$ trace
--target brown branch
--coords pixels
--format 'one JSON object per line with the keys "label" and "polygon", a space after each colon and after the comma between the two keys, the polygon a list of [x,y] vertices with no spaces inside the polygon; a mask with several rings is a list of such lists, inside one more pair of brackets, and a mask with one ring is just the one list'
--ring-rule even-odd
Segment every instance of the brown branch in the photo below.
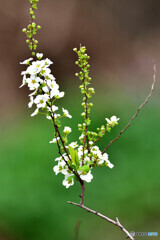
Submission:
{"label": "brown branch", "polygon": [[81,186],[81,190],[82,188],[81,193],[80,197],[81,199],[80,205],[83,205],[84,201],[85,185],[83,180],[81,180],[80,182]]}
{"label": "brown branch", "polygon": [[115,221],[100,213],[85,206],[80,204],[68,201],[68,203],[79,207],[85,210],[86,211],[98,216],[99,217],[113,224],[118,227],[126,234],[127,238],[132,239],[130,240],[134,240],[134,239],[130,234],[119,221],[117,217],[116,220],[117,221]]}
{"label": "brown branch", "polygon": [[[58,152],[65,162],[69,169],[70,170],[71,170],[74,175],[79,178],[79,175],[77,175],[73,168],[70,167],[68,163],[65,159],[61,151],[61,148],[59,142],[57,138],[57,135],[56,138],[58,149],[59,151]],[[62,139],[60,133],[58,129],[58,127],[55,122],[54,115],[51,116],[53,123],[56,133],[58,133],[58,135],[60,138],[61,139]]]}
{"label": "brown branch", "polygon": [[106,153],[106,151],[112,144],[113,143],[118,140],[121,135],[122,134],[126,131],[131,124],[133,120],[137,117],[140,111],[145,105],[146,104],[147,104],[149,99],[151,96],[154,89],[154,88],[156,81],[156,66],[155,63],[153,69],[154,69],[153,80],[153,81],[149,95],[147,96],[144,102],[140,105],[135,114],[135,115],[132,116],[127,126],[121,131],[120,132],[116,138],[109,143],[107,147],[103,150],[102,155],[105,151]]}
{"label": "brown branch", "polygon": [[[84,200],[84,196],[85,188],[84,182],[80,177],[78,173],[78,172],[75,171],[68,163],[65,159],[61,151],[61,148],[58,140],[56,135],[55,135],[58,148],[58,152],[63,159],[67,166],[68,166],[69,170],[71,170],[73,174],[77,177],[80,183],[82,191],[80,196],[81,200],[80,204],[83,204]],[[63,148],[66,153],[69,160],[71,161],[71,159],[65,146],[65,144],[59,131],[58,127],[55,122],[54,111],[53,113],[52,106],[52,102],[50,97],[49,96],[50,102],[50,104],[48,102],[47,104],[49,108],[50,106],[51,112],[51,116],[52,120],[55,130],[55,131],[58,135],[58,136],[60,139],[63,146]],[[49,88],[47,84],[48,90]],[[51,104],[51,106],[50,105]]]}
{"label": "brown branch", "polygon": [[[57,138],[58,137],[56,137],[58,149],[59,150],[58,152],[63,159],[66,164],[68,167],[72,172],[78,179],[80,183],[82,191],[80,196],[81,200],[80,204],[84,205],[83,204],[84,200],[85,186],[84,182],[80,177],[77,171],[76,173],[75,171],[68,163],[65,159],[62,153],[61,154],[61,150],[59,142]],[[64,148],[65,146],[64,141],[63,141],[59,131],[58,128],[58,127],[55,123],[54,114],[53,112],[53,116],[51,116],[54,126],[56,132],[57,132],[60,139],[63,145]],[[70,160],[69,154],[68,157]],[[68,155],[68,152],[67,153]]]}

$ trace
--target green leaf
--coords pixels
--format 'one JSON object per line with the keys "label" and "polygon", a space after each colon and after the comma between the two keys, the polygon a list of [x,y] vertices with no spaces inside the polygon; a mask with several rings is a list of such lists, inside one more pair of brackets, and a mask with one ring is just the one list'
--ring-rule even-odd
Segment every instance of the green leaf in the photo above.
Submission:
{"label": "green leaf", "polygon": [[69,152],[71,156],[71,159],[74,165],[77,167],[79,166],[79,161],[78,154],[77,150],[76,150],[70,146],[69,147]]}
{"label": "green leaf", "polygon": [[79,168],[79,170],[81,170],[87,173],[90,171],[90,167],[87,165],[85,165]]}
{"label": "green leaf", "polygon": [[70,176],[65,180],[70,181],[73,179],[76,180],[77,179],[75,175],[72,175]]}

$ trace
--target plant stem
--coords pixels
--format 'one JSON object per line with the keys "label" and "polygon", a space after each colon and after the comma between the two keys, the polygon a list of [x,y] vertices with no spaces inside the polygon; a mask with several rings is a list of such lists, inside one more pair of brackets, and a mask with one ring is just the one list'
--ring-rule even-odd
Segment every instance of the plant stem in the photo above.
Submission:
{"label": "plant stem", "polygon": [[68,203],[79,207],[85,210],[86,211],[98,216],[99,217],[113,224],[118,227],[126,234],[127,238],[132,239],[130,240],[134,240],[134,239],[130,234],[119,221],[118,217],[117,219],[116,217],[116,221],[115,221],[100,213],[87,207],[82,204],[80,204],[68,201]]}
{"label": "plant stem", "polygon": [[156,81],[156,66],[155,63],[153,69],[154,69],[153,80],[153,81],[149,95],[147,96],[145,100],[139,107],[136,112],[131,118],[127,126],[121,131],[120,132],[116,138],[110,142],[107,146],[103,151],[102,154],[106,152],[106,151],[112,144],[113,143],[118,140],[121,135],[122,134],[128,129],[132,122],[138,115],[141,109],[147,104],[149,99],[151,96],[154,89],[154,88]]}
{"label": "plant stem", "polygon": [[80,194],[81,200],[80,205],[83,205],[84,201],[84,200],[85,186],[84,181],[81,180],[80,184],[81,184],[82,191],[81,192],[81,196]]}

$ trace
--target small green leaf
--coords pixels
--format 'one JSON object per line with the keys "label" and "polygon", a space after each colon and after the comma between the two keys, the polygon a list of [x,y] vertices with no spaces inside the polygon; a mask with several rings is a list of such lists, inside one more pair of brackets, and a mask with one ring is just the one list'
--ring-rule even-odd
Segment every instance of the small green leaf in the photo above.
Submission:
{"label": "small green leaf", "polygon": [[76,180],[77,179],[75,175],[72,175],[70,176],[65,180],[70,181],[73,179]]}
{"label": "small green leaf", "polygon": [[77,167],[79,166],[79,161],[78,154],[77,150],[76,150],[70,146],[69,147],[69,152],[71,156],[71,159],[74,165]]}
{"label": "small green leaf", "polygon": [[87,173],[90,171],[90,167],[87,165],[85,165],[79,168],[79,170],[81,170]]}

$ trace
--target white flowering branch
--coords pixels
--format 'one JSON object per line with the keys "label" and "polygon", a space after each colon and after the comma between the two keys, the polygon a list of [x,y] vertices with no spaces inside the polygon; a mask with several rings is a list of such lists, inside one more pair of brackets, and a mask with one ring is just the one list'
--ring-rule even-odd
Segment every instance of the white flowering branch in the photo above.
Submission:
{"label": "white flowering branch", "polygon": [[[68,167],[69,171],[70,169],[71,171],[75,176],[76,177],[77,177],[81,185],[81,187],[82,191],[80,196],[81,200],[80,204],[83,205],[84,200],[85,186],[84,181],[80,178],[79,174],[75,172],[73,168],[70,167],[68,163],[65,159],[61,151],[61,149],[58,138],[56,137],[57,144],[58,148],[58,152]],[[71,161],[70,155],[69,155],[64,142],[60,133],[58,127],[55,122],[54,113],[51,109],[51,114],[52,112],[51,116],[53,123],[55,131],[58,135],[59,139],[60,139],[63,146],[63,148],[67,155],[69,160]]]}
{"label": "white flowering branch", "polygon": [[138,115],[141,109],[147,104],[149,99],[152,95],[155,85],[156,81],[156,72],[157,72],[156,68],[156,64],[155,63],[153,68],[154,72],[153,77],[153,82],[151,86],[151,89],[149,94],[146,98],[144,102],[140,105],[136,112],[131,118],[128,124],[124,129],[120,131],[117,137],[108,144],[106,148],[101,152],[104,153],[105,153],[108,148],[116,141],[117,141],[122,134],[128,129],[132,122]]}
{"label": "white flowering branch", "polygon": [[86,211],[98,216],[99,217],[114,225],[118,227],[126,234],[127,238],[128,238],[132,240],[134,240],[134,239],[130,234],[119,221],[118,217],[117,219],[116,217],[116,221],[115,221],[100,213],[85,206],[77,203],[68,201],[68,203],[79,207],[85,210]]}
{"label": "white flowering branch", "polygon": [[106,123],[100,127],[95,132],[89,130],[89,125],[91,124],[90,113],[91,108],[93,105],[89,100],[95,92],[93,88],[89,88],[91,78],[89,75],[90,66],[88,62],[90,58],[86,52],[86,47],[80,45],[80,49],[74,48],[74,51],[77,53],[78,59],[75,64],[79,66],[80,70],[76,75],[82,83],[80,87],[83,98],[82,106],[84,110],[81,115],[84,119],[83,123],[78,125],[78,129],[81,133],[79,141],[68,143],[68,136],[72,131],[71,127],[65,126],[61,132],[61,123],[60,121],[62,117],[73,118],[66,109],[62,108],[62,112],[57,113],[58,107],[54,105],[57,100],[64,97],[64,92],[60,92],[59,87],[54,76],[51,72],[50,65],[54,63],[49,58],[43,59],[43,53],[36,53],[38,41],[34,39],[34,36],[41,27],[34,22],[35,18],[34,11],[37,7],[38,0],[29,0],[31,5],[30,12],[30,24],[25,28],[23,30],[27,37],[26,41],[31,51],[34,58],[30,58],[20,63],[26,65],[27,69],[20,74],[23,76],[22,84],[20,87],[27,85],[30,91],[33,91],[29,94],[30,100],[27,107],[31,108],[34,104],[36,107],[35,111],[31,114],[32,117],[38,114],[38,113],[45,114],[47,119],[53,122],[54,130],[54,138],[49,142],[57,144],[59,156],[54,160],[58,163],[52,168],[56,175],[60,173],[64,175],[64,179],[62,183],[66,188],[68,188],[78,181],[81,186],[80,204],[72,202],[68,202],[96,215],[101,218],[117,226],[132,240],[134,239],[125,228],[121,224],[117,218],[115,221],[105,216],[98,212],[88,208],[89,207],[84,206],[85,182],[89,183],[93,179],[92,170],[94,168],[104,166],[109,167],[111,170],[114,166],[109,160],[106,151],[128,128],[131,124],[133,120],[137,117],[139,112],[148,101],[152,94],[156,80],[156,65],[154,65],[154,72],[151,90],[145,101],[140,106],[137,111],[128,124],[118,135],[115,139],[111,141],[107,147],[102,152],[96,144],[105,134],[109,132],[118,124],[119,118],[113,115],[110,119],[106,118]]}

